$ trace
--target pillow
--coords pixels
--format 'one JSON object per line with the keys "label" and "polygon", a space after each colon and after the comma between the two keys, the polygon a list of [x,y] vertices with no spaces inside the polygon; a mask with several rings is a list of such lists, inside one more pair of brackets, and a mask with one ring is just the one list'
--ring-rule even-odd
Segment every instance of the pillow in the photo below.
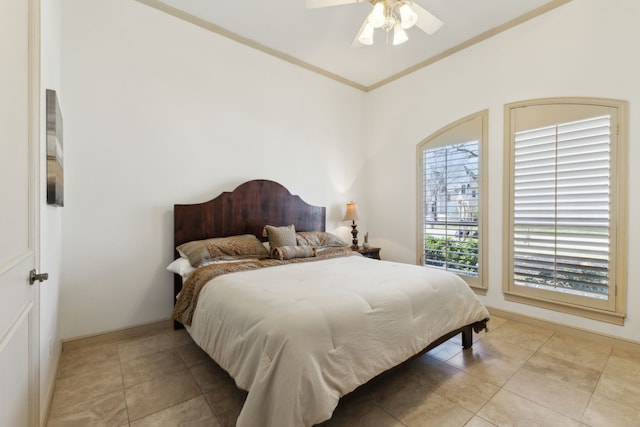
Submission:
{"label": "pillow", "polygon": [[315,231],[313,232],[300,232],[296,233],[297,244],[302,246],[306,245],[318,247],[344,247],[349,246],[349,244],[337,236],[331,233],[325,232]]}
{"label": "pillow", "polygon": [[249,234],[241,235],[209,239],[189,242],[181,245],[175,248],[182,257],[188,258],[193,267],[198,267],[207,261],[220,260],[253,259],[268,258],[269,253],[256,236]]}
{"label": "pillow", "polygon": [[[168,271],[181,275],[184,281],[191,273],[197,270],[197,268],[193,267],[190,262],[188,258],[180,257],[169,264],[166,268]],[[217,264],[225,264],[243,262],[257,260],[257,258],[244,258],[240,259],[218,260],[210,260],[202,262],[199,267],[204,267],[208,265]]]}
{"label": "pillow", "polygon": [[195,269],[187,258],[180,257],[168,265],[166,269],[171,272],[178,274],[184,279],[195,270]]}
{"label": "pillow", "polygon": [[276,247],[271,251],[271,257],[282,260],[287,260],[295,258],[303,258],[312,257],[316,256],[316,248],[311,246],[282,246]]}
{"label": "pillow", "polygon": [[277,227],[269,225],[265,225],[265,230],[267,235],[272,253],[274,248],[286,246],[297,246],[295,228],[293,224],[292,225],[286,226]]}

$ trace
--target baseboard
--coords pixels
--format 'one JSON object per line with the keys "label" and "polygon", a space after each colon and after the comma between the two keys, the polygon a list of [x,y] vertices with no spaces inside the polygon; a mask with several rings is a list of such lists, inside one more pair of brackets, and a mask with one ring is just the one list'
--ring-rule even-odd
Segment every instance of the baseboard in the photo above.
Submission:
{"label": "baseboard", "polygon": [[[562,324],[488,306],[490,314],[507,319],[545,328],[560,333],[609,345],[629,351],[640,352],[640,342]],[[63,340],[62,346],[63,350],[89,345],[120,341],[154,333],[159,333],[173,331],[173,321],[169,319],[145,324],[89,335]],[[51,390],[48,390],[47,399],[54,389],[50,385]]]}
{"label": "baseboard", "polygon": [[613,346],[614,347],[629,351],[640,352],[640,342],[626,339],[584,329],[565,325],[558,323],[500,309],[491,307],[487,307],[490,313],[499,317],[549,329],[556,332]]}
{"label": "baseboard", "polygon": [[63,350],[70,350],[74,348],[90,345],[101,344],[115,342],[138,337],[140,336],[171,331],[173,330],[173,321],[170,319],[160,321],[102,332],[98,334],[92,334],[63,340],[62,346]]}

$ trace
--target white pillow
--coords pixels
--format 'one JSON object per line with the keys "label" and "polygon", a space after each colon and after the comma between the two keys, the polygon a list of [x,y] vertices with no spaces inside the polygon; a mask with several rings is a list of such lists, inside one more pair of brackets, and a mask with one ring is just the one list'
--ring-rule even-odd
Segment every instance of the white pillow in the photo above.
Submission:
{"label": "white pillow", "polygon": [[221,260],[211,260],[203,263],[197,268],[192,266],[188,258],[184,257],[180,257],[169,264],[166,268],[167,270],[176,274],[179,274],[182,278],[184,280],[194,271],[201,267],[213,264],[221,264],[236,263],[250,261],[257,261],[258,259]]}
{"label": "white pillow", "polygon": [[183,280],[187,278],[192,272],[196,270],[191,264],[188,258],[180,257],[169,264],[166,269],[176,274],[179,274],[183,279]]}

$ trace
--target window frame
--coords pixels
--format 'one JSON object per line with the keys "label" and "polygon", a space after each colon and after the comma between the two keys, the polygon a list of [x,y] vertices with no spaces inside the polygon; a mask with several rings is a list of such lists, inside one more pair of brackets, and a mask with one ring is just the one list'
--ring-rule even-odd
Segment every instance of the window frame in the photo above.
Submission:
{"label": "window frame", "polygon": [[423,183],[424,165],[424,159],[423,152],[427,147],[432,148],[442,147],[456,144],[458,141],[443,142],[441,138],[446,138],[447,133],[452,133],[455,138],[455,129],[472,121],[479,119],[482,127],[481,133],[478,137],[478,247],[478,273],[476,277],[453,273],[464,280],[476,293],[484,295],[488,288],[488,270],[487,261],[488,255],[487,240],[487,194],[488,178],[486,174],[488,170],[487,164],[488,124],[489,110],[483,110],[462,118],[442,128],[421,141],[416,148],[416,159],[417,163],[416,176],[417,181],[416,190],[417,211],[416,244],[416,264],[423,266],[424,248],[424,230],[425,204]]}
{"label": "window frame", "polygon": [[[627,268],[627,199],[628,195],[627,152],[627,101],[597,98],[566,97],[568,98],[547,98],[530,100],[507,104],[504,110],[504,169],[505,179],[503,203],[504,225],[503,258],[503,293],[506,300],[522,303],[620,325],[623,325],[626,316]],[[563,293],[556,291],[515,285],[513,280],[514,272],[514,190],[515,168],[514,150],[515,142],[515,114],[519,109],[533,106],[542,107],[546,105],[552,107],[562,106],[579,108],[584,106],[605,108],[615,110],[611,123],[612,137],[610,143],[610,188],[609,205],[610,209],[609,232],[610,243],[609,252],[609,287],[606,301],[588,297]]]}

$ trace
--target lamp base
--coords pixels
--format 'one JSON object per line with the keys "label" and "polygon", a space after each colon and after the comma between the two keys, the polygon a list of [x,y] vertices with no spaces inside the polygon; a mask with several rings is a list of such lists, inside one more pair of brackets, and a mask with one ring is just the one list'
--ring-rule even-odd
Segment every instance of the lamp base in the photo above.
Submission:
{"label": "lamp base", "polygon": [[359,246],[358,245],[358,237],[357,239],[358,232],[356,223],[353,221],[351,226],[352,228],[351,235],[352,233],[352,244],[351,248],[355,250],[357,250]]}

